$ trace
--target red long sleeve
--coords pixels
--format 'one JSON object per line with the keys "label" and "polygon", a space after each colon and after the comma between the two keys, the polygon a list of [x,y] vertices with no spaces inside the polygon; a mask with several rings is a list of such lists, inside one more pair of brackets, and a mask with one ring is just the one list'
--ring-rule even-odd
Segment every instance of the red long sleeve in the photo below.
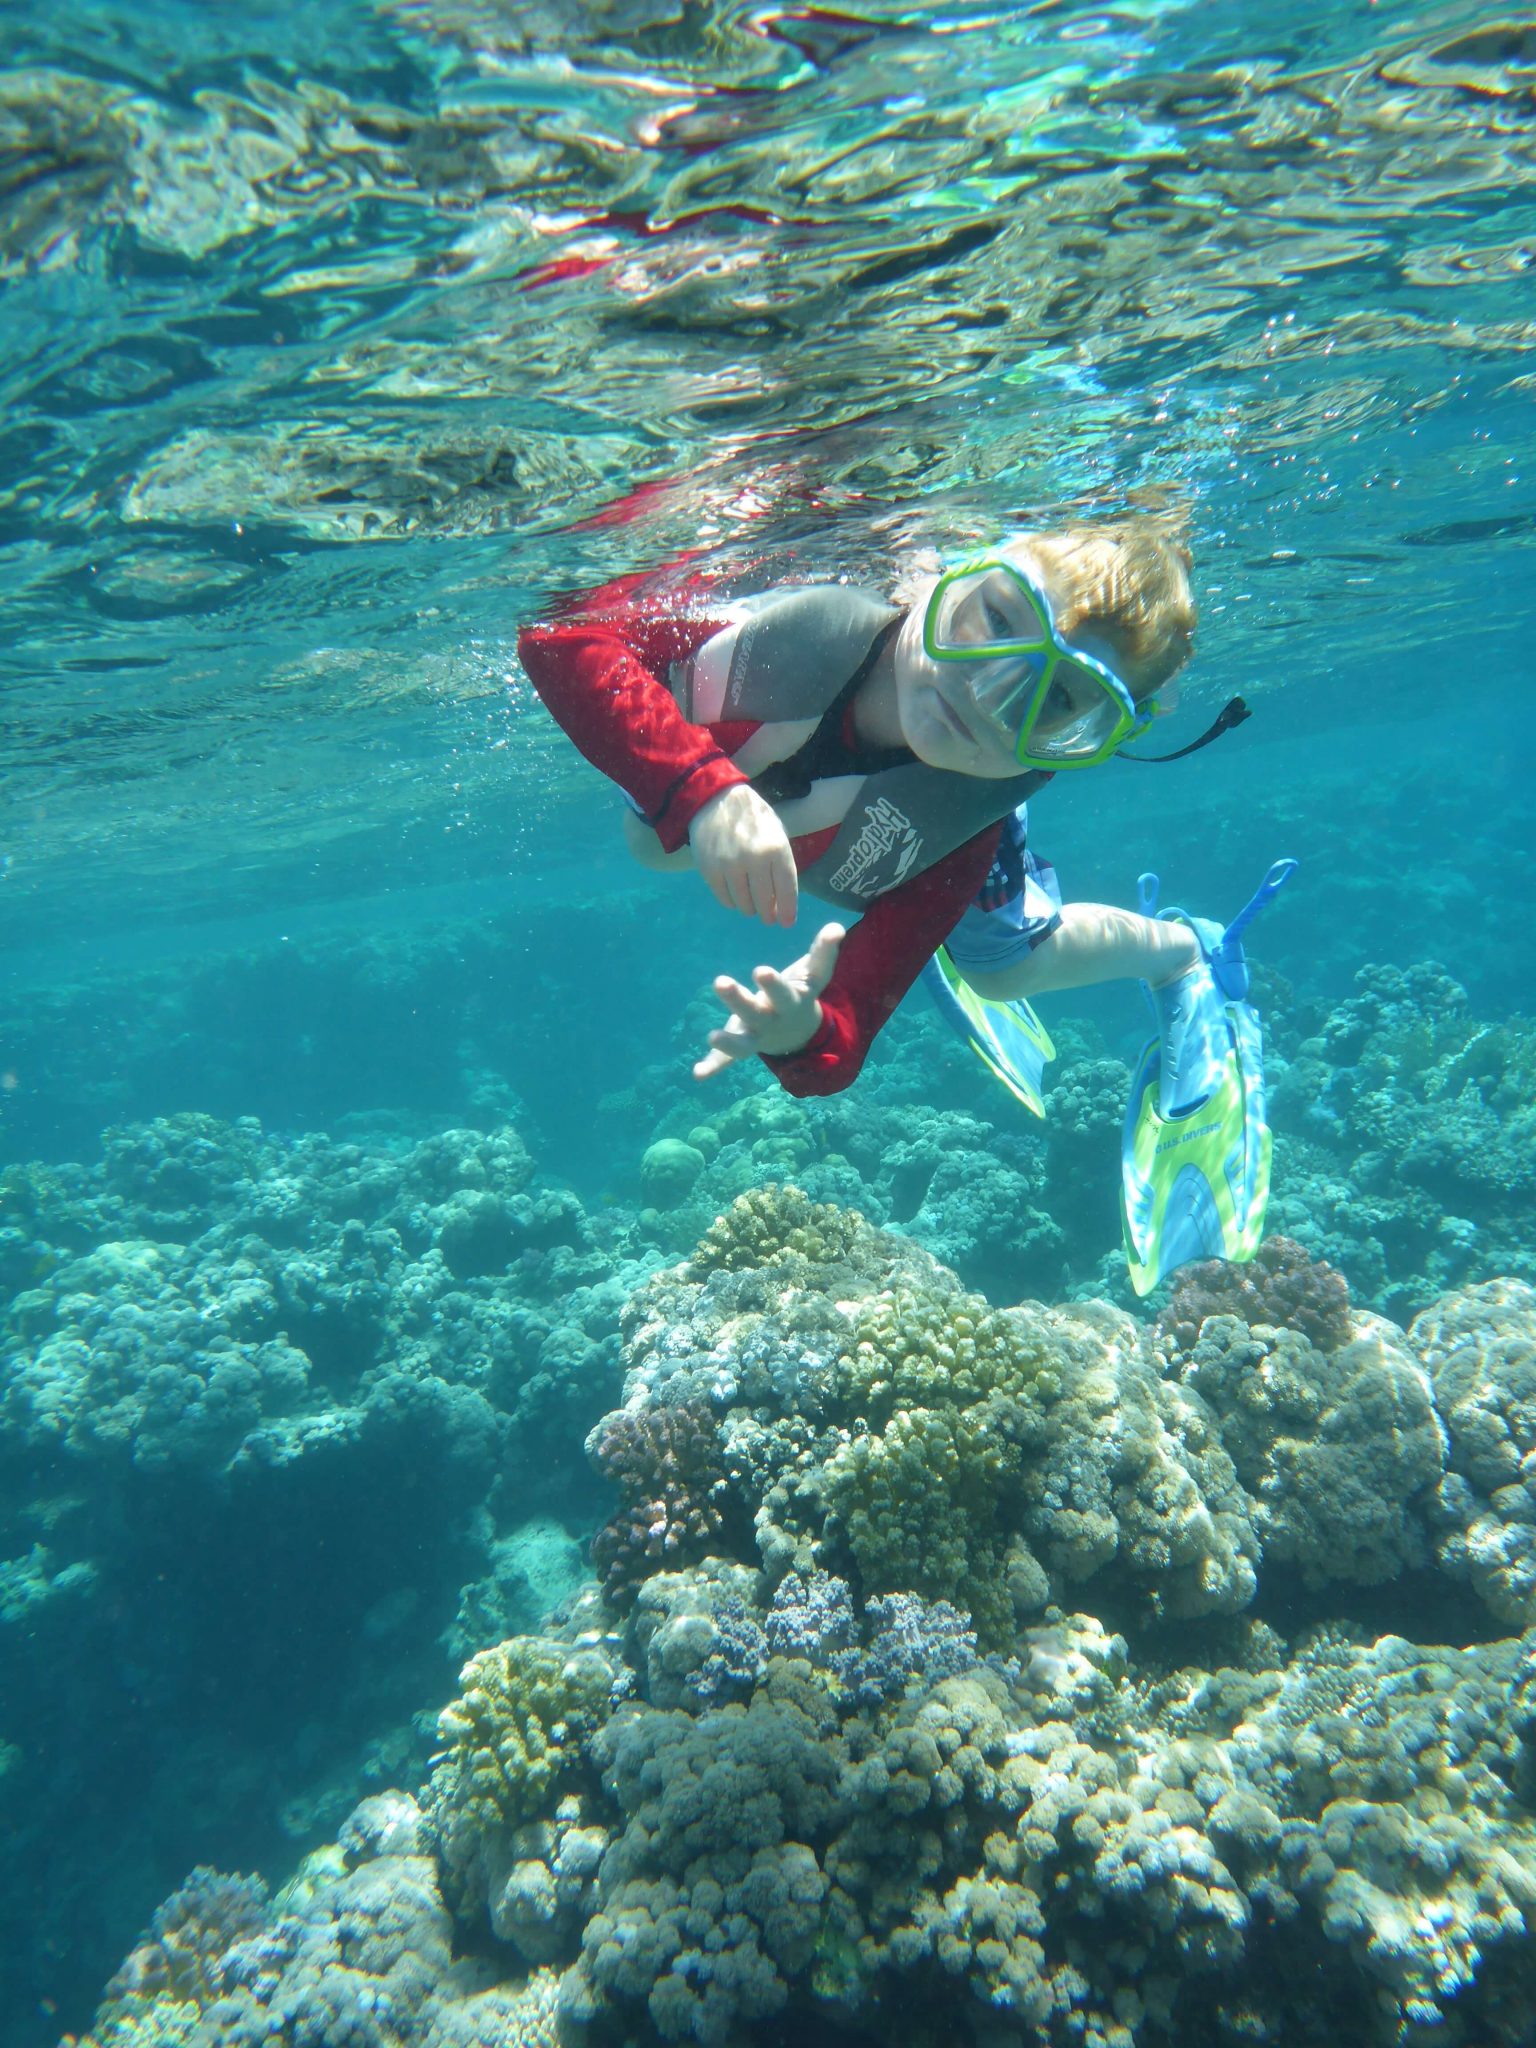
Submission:
{"label": "red long sleeve", "polygon": [[651,620],[635,617],[572,618],[526,627],[517,640],[520,661],[543,701],[585,758],[631,795],[669,853],[684,845],[693,816],[716,794],[747,779],[731,762],[707,728],[689,723],[661,678],[670,662],[690,653],[720,626],[719,620],[672,616]]}
{"label": "red long sleeve", "polygon": [[[587,759],[631,795],[669,853],[685,844],[692,818],[716,793],[745,780],[710,729],[686,720],[662,678],[724,623],[723,619],[631,604],[627,588],[617,585],[583,602],[583,611],[525,628],[517,641],[521,663],[550,712]],[[821,1003],[823,1022],[811,1042],[794,1055],[764,1060],[787,1091],[798,1096],[835,1094],[854,1081],[877,1034],[981,886],[996,851],[999,826],[986,827],[931,868],[872,903],[850,930]],[[809,862],[822,847],[802,840],[791,844]]]}
{"label": "red long sleeve", "polygon": [[926,871],[872,902],[844,941],[830,983],[821,996],[823,1023],[808,1045],[795,1054],[763,1060],[790,1094],[801,1096],[838,1093],[856,1078],[873,1040],[982,885],[995,854],[1000,827],[991,824]]}

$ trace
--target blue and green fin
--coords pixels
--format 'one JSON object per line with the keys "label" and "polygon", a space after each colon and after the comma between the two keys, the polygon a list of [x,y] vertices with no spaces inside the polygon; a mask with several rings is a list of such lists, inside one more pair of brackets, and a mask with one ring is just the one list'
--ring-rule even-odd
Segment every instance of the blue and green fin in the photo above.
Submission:
{"label": "blue and green fin", "polygon": [[1030,1005],[1021,998],[1002,1001],[980,997],[962,978],[945,948],[941,946],[922,971],[922,981],[941,1016],[1015,1097],[1037,1116],[1045,1116],[1042,1087],[1044,1066],[1056,1057],[1052,1041]]}
{"label": "blue and green fin", "polygon": [[[1253,898],[1225,930],[1175,911],[1162,914],[1187,922],[1201,943],[1201,962],[1178,984],[1187,1010],[1181,1022],[1186,1072],[1174,1078],[1163,1065],[1171,1038],[1166,1025],[1140,1056],[1127,1107],[1122,1153],[1124,1246],[1133,1290],[1142,1297],[1178,1267],[1192,1260],[1217,1257],[1238,1263],[1252,1257],[1262,1239],[1269,1194],[1272,1139],[1267,1120],[1261,1025],[1248,996],[1248,971],[1241,944],[1241,933],[1290,877],[1298,863],[1288,859],[1274,863]],[[1150,916],[1156,907],[1157,877],[1141,877],[1140,908]]]}

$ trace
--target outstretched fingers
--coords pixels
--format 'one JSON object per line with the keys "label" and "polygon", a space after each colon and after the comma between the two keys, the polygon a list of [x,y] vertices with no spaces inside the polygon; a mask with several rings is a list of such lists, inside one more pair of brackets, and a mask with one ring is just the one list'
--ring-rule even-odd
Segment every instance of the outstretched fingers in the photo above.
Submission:
{"label": "outstretched fingers", "polygon": [[805,961],[809,991],[818,995],[826,987],[835,967],[840,947],[846,937],[846,928],[834,922],[823,925],[813,940]]}
{"label": "outstretched fingers", "polygon": [[[729,976],[718,976],[713,985],[715,994],[743,1027],[748,1029],[767,1018],[772,1006],[763,993],[755,992]],[[754,976],[761,988],[761,976],[772,971],[759,968]]]}

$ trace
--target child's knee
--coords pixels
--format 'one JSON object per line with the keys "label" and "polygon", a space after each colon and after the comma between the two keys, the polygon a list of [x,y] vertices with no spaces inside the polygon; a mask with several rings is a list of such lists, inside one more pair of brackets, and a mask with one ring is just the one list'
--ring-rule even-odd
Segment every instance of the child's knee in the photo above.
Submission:
{"label": "child's knee", "polygon": [[988,1001],[1005,1001],[1042,992],[1049,986],[1049,936],[1027,949],[1019,951],[1005,964],[986,968],[956,960],[955,964],[963,980],[979,996]]}

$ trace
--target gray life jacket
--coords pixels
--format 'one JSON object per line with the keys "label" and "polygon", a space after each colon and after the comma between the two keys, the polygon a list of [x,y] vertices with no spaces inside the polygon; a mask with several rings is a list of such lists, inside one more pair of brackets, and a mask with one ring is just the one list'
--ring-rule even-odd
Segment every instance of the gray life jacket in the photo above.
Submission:
{"label": "gray life jacket", "polygon": [[[877,639],[901,614],[874,594],[838,585],[816,585],[762,594],[731,605],[731,621],[671,671],[670,683],[685,717],[698,724],[753,720],[761,727],[734,757],[748,775],[794,756],[869,657]],[[821,899],[853,912],[936,864],[982,829],[1009,814],[1049,777],[1030,769],[998,781],[936,769],[907,756],[895,765],[812,782],[808,797],[774,804],[792,838],[837,824],[836,835],[822,855],[800,869],[800,886]]]}

